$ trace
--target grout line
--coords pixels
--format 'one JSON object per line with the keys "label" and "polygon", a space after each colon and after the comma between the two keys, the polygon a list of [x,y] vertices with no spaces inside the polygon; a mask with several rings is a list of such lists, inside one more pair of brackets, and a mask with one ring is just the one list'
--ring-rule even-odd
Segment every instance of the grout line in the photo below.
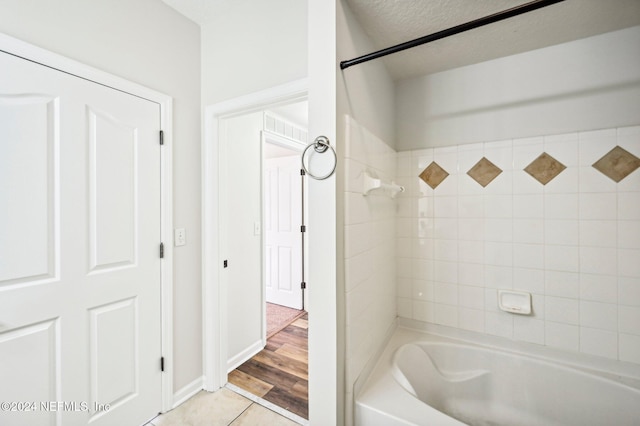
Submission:
{"label": "grout line", "polygon": [[231,383],[226,383],[224,387],[250,400],[255,403],[303,426],[309,426],[309,421],[296,414],[274,404],[243,389]]}

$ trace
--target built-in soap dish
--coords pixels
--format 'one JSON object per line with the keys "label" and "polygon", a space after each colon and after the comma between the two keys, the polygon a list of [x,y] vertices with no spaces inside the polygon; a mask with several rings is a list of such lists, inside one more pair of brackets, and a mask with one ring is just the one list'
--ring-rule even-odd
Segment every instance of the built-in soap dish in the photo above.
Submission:
{"label": "built-in soap dish", "polygon": [[506,290],[498,290],[498,304],[500,309],[504,311],[516,314],[527,315],[531,314],[531,293]]}

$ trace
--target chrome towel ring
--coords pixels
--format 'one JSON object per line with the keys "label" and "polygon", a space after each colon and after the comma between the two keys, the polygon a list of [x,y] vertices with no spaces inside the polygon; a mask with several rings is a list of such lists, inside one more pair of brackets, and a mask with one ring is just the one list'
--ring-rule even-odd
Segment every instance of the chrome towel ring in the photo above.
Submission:
{"label": "chrome towel ring", "polygon": [[[334,148],[330,144],[330,142],[328,138],[324,136],[318,136],[315,140],[306,147],[302,153],[301,159],[303,168],[306,174],[307,174],[314,179],[319,180],[323,180],[328,178],[335,172],[337,164],[337,156]],[[334,163],[332,168],[328,174],[320,176],[316,176],[309,172],[308,168],[305,164],[305,156],[310,147],[314,147],[314,150],[318,153],[325,153],[329,148],[332,153],[334,158]]]}

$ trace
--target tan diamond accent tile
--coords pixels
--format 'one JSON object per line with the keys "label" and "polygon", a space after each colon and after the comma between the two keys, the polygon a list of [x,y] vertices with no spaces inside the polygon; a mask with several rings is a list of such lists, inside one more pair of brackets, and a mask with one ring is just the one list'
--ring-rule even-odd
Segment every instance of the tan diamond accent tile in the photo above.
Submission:
{"label": "tan diamond accent tile", "polygon": [[640,158],[637,157],[619,146],[616,146],[596,162],[592,166],[605,175],[616,182],[620,182],[622,180],[634,171],[640,166]]}
{"label": "tan diamond accent tile", "polygon": [[482,158],[466,173],[483,187],[485,187],[499,175],[503,171],[495,165],[485,157]]}
{"label": "tan diamond accent tile", "polygon": [[433,189],[435,189],[445,178],[449,176],[449,173],[447,172],[436,163],[432,162],[428,167],[423,170],[419,176],[423,181]]}
{"label": "tan diamond accent tile", "polygon": [[545,185],[559,175],[567,167],[545,152],[542,153],[542,154],[527,166],[524,170],[534,178],[544,185]]}

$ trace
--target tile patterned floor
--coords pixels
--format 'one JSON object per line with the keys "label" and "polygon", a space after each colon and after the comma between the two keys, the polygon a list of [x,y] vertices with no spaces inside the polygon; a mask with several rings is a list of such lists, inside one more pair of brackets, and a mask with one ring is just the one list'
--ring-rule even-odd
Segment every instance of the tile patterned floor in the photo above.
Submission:
{"label": "tile patterned floor", "polygon": [[282,426],[295,426],[299,424],[279,414],[256,403],[249,399],[226,388],[222,388],[212,393],[202,391],[197,394],[179,406],[167,413],[160,415],[149,422],[146,426],[250,426],[259,425]]}

